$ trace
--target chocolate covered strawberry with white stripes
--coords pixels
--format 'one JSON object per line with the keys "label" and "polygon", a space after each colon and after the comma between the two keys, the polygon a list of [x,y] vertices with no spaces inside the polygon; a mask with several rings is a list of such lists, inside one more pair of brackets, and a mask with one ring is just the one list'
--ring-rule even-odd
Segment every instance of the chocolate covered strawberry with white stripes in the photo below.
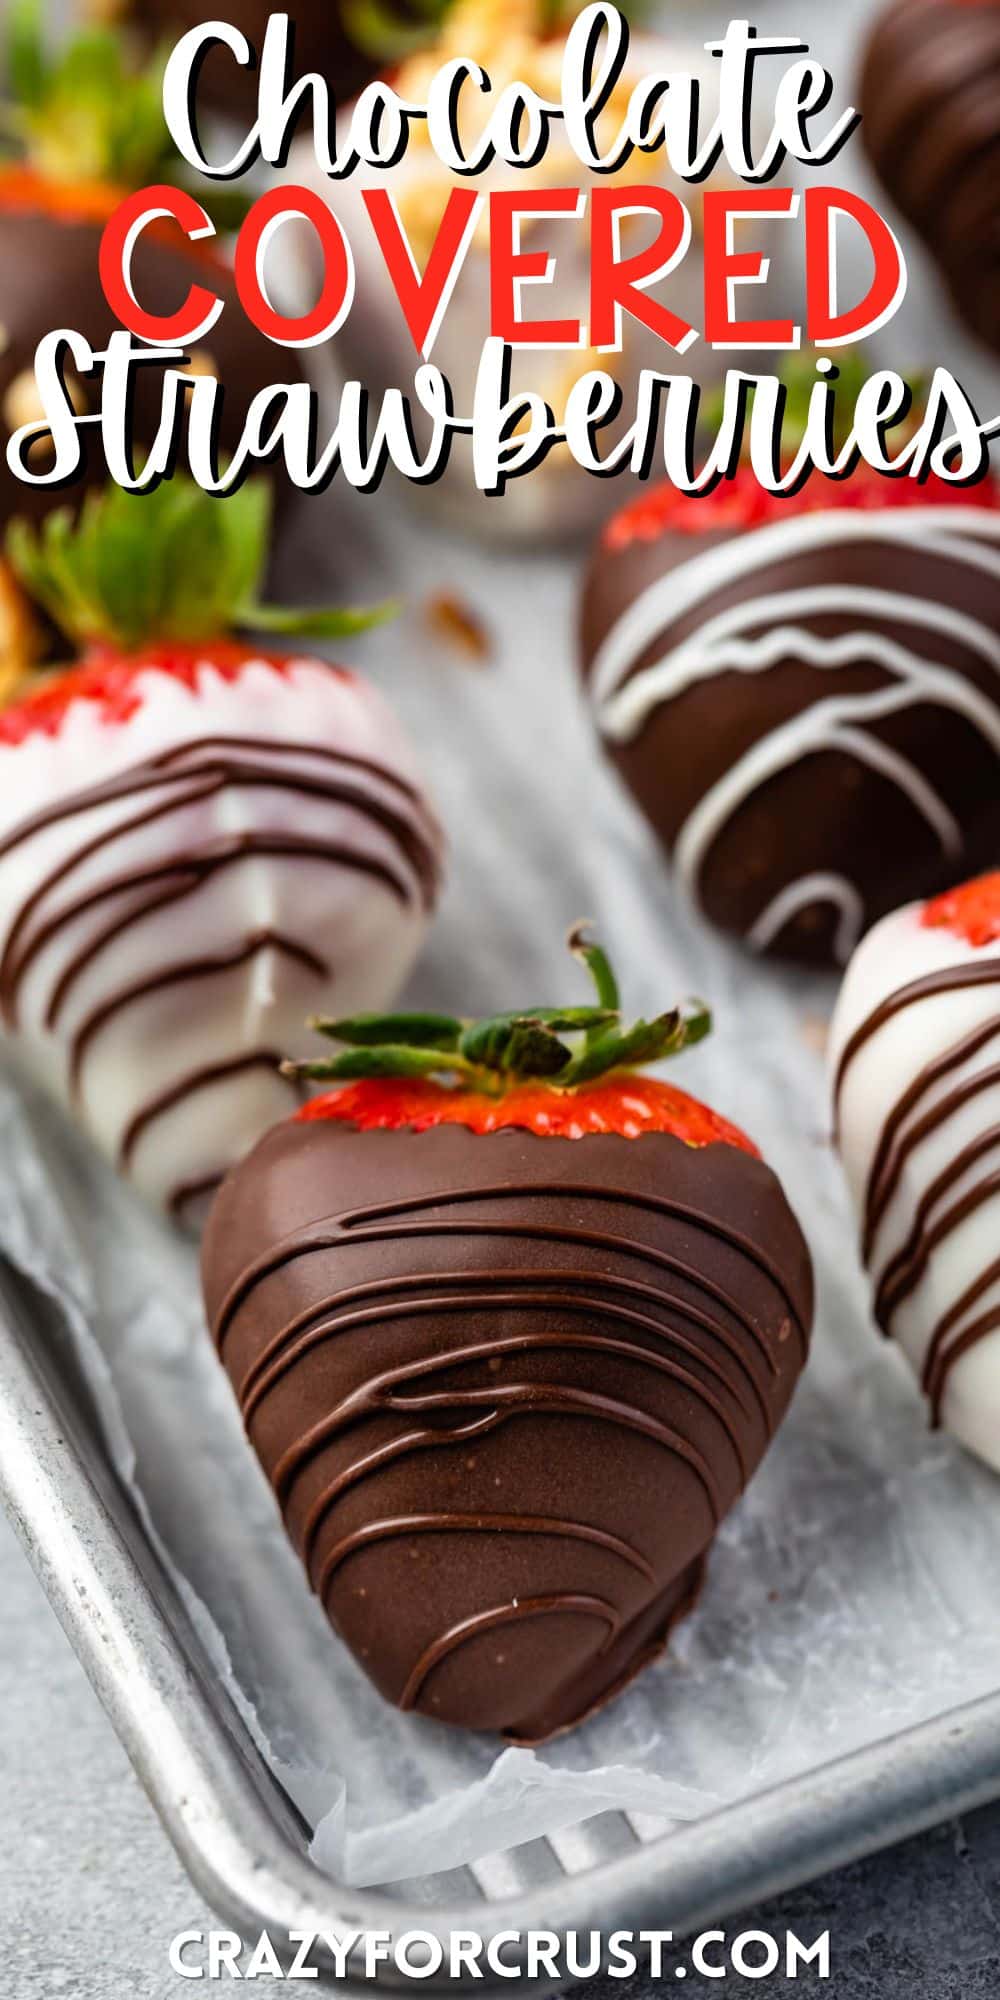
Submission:
{"label": "chocolate covered strawberry with white stripes", "polygon": [[839,1147],[861,1220],[862,1254],[872,1276],[875,1315],[884,1332],[898,1340],[928,1397],[933,1418],[1000,1471],[1000,873],[993,872],[929,902],[912,904],[885,919],[865,939],[848,968],[833,1025],[831,1055]]}
{"label": "chocolate covered strawberry with white stripes", "polygon": [[871,162],[893,201],[924,241],[949,286],[956,309],[974,333],[1000,355],[1000,0],[890,0],[878,10],[865,49],[857,87],[862,137]]}
{"label": "chocolate covered strawberry with white stripes", "polygon": [[372,613],[285,613],[255,601],[267,543],[267,493],[254,485],[220,503],[178,480],[141,499],[116,490],[87,502],[78,524],[52,516],[37,537],[24,527],[11,533],[10,555],[28,590],[85,650],[80,664],[49,678],[0,713],[0,999],[4,1026],[22,1056],[144,1193],[184,1218],[296,1093],[277,1065],[299,1021],[332,988],[349,1007],[374,993],[393,998],[413,961],[437,893],[442,841],[407,740],[382,698],[355,675],[298,651],[262,649],[234,635],[241,629],[327,638],[368,624]]}
{"label": "chocolate covered strawberry with white stripes", "polygon": [[582,604],[583,665],[602,740],[670,854],[681,886],[706,916],[756,949],[814,961],[845,960],[863,929],[910,894],[931,893],[961,871],[987,863],[1000,785],[1000,512],[993,482],[965,490],[941,481],[888,480],[862,466],[841,484],[813,478],[795,498],[773,498],[747,465],[703,500],[664,487],[643,496],[610,521],[592,557]]}

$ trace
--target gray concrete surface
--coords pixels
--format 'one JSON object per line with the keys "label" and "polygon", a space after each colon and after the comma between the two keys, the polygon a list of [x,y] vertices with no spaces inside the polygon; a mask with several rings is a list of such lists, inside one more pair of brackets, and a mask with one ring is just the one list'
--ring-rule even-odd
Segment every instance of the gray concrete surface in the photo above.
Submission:
{"label": "gray concrete surface", "polygon": [[[230,1987],[183,1981],[170,1971],[169,1940],[181,1929],[210,1927],[214,1919],[188,1883],[6,1523],[0,1520],[0,1898],[0,2000],[169,2000]],[[786,1925],[807,1941],[829,1926],[832,1936],[832,1977],[822,1985],[807,1971],[793,1990],[821,1990],[837,2000],[996,2000],[1000,1992],[1000,1805],[798,1892],[748,1916],[747,1925],[779,1933]],[[711,1981],[691,1974],[682,1989],[723,1999],[790,1986],[783,1977],[752,1984],[735,1975]],[[645,2000],[650,1982],[596,1981],[585,1990],[587,2000]],[[253,1991],[316,1991],[308,1986],[285,1988],[265,1979]]]}

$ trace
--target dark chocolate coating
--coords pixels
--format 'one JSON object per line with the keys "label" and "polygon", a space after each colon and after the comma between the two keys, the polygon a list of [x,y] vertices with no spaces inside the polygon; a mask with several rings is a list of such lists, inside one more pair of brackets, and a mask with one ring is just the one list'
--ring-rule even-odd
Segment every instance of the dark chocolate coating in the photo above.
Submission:
{"label": "dark chocolate coating", "polygon": [[387,1700],[444,1721],[534,1742],[573,1725],[613,1695],[657,1651],[698,1592],[706,1551],[784,1414],[805,1357],[813,1307],[809,1252],[774,1174],[754,1156],[720,1142],[698,1150],[671,1136],[544,1138],[513,1129],[481,1137],[462,1127],[365,1133],[339,1121],[292,1120],[274,1129],[224,1184],[211,1213],[202,1253],[206,1306],[254,1446],[280,1500],[287,1527],[333,1624]]}
{"label": "dark chocolate coating", "polygon": [[[346,28],[341,0],[303,0],[280,9],[289,15],[294,28],[292,63],[295,78],[314,71],[325,77],[338,105],[345,103],[376,73],[376,62],[356,46]],[[257,72],[238,67],[229,51],[215,48],[206,57],[198,80],[198,101],[250,123],[257,114]],[[154,40],[175,42],[190,29],[213,17],[204,0],[131,0],[130,18]],[[270,14],[276,10],[270,0],[233,0],[218,16],[243,33],[259,58]]]}
{"label": "dark chocolate coating", "polygon": [[[5,338],[0,357],[0,533],[15,514],[37,520],[57,507],[78,503],[87,484],[104,484],[107,474],[97,426],[81,432],[87,456],[85,472],[68,489],[31,486],[14,477],[5,462],[9,432],[4,401],[12,381],[33,368],[38,342],[55,329],[65,327],[81,333],[95,350],[104,348],[117,323],[105,299],[97,270],[101,231],[97,225],[38,213],[5,212],[0,203],[0,270],[4,274],[2,316]],[[232,452],[239,442],[249,404],[256,393],[272,383],[295,379],[296,365],[288,350],[273,345],[250,324],[238,299],[232,275],[222,263],[191,254],[147,230],[138,243],[133,261],[136,294],[145,309],[159,315],[177,312],[193,283],[207,286],[225,299],[224,311],[196,348],[211,360],[226,392],[220,439],[223,452]],[[137,370],[134,431],[137,463],[153,439],[159,421],[163,370],[150,364]],[[90,408],[100,407],[100,376],[79,384]],[[275,480],[276,500],[283,486],[289,491],[287,480]]]}
{"label": "dark chocolate coating", "polygon": [[[790,636],[779,658],[752,668],[712,668],[654,704],[637,731],[622,742],[606,737],[608,752],[669,852],[704,797],[786,726],[832,700],[885,694],[896,708],[864,702],[852,712],[853,746],[816,718],[815,737],[796,737],[794,747],[724,815],[689,888],[710,920],[745,938],[783,893],[816,876],[843,881],[857,900],[857,923],[845,941],[842,904],[825,892],[804,902],[767,938],[767,950],[818,964],[846,956],[856,933],[911,896],[931,893],[990,861],[1000,780],[998,682],[988,649],[1000,627],[1000,541],[992,513],[970,532],[965,511],[946,547],[906,538],[872,514],[870,532],[855,533],[859,517],[830,514],[828,537],[814,546],[796,546],[794,506],[778,517],[790,530],[787,543],[763,542],[760,561],[675,614],[667,599],[652,642],[633,650],[621,686],[693,639],[721,612],[742,610],[739,639],[759,648],[778,627]],[[582,662],[588,680],[601,646],[626,612],[661,578],[737,537],[664,531],[627,537],[614,526],[597,543],[585,580],[581,621]],[[961,846],[948,845],[904,778],[882,758],[882,748],[900,758],[956,827]],[[924,683],[887,664],[887,646],[943,676],[944,699],[927,699]],[[870,595],[852,608],[819,609],[817,594],[830,589]],[[947,622],[948,612],[974,619],[982,631],[978,644]],[[778,594],[794,607],[778,615],[755,604]],[[970,689],[983,706],[975,716],[963,705]]]}
{"label": "dark chocolate coating", "polygon": [[876,23],[864,60],[859,95],[863,133],[871,160],[890,196],[923,237],[945,273],[958,310],[975,334],[1000,354],[1000,5],[997,0],[896,0]]}

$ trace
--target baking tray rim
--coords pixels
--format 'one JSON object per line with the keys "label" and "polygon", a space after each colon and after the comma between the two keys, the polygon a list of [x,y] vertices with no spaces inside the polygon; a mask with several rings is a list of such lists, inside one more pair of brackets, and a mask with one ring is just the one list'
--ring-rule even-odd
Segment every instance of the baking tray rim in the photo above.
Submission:
{"label": "baking tray rim", "polygon": [[[239,1721],[223,1683],[214,1702],[204,1682],[207,1653],[192,1655],[193,1628],[172,1622],[79,1450],[33,1335],[30,1287],[0,1263],[0,1498],[40,1582],[193,1883],[220,1917],[250,1941],[266,1930],[277,1947],[292,1933],[419,1929],[444,1940],[458,1928],[490,1937],[499,1931],[669,1928],[679,1938],[1000,1796],[1000,1690],[847,1755],[593,1867],[512,1895],[447,1905],[413,1905],[387,1891],[341,1887],[310,1863],[290,1805],[283,1822],[265,1795],[283,1796]],[[180,1604],[151,1542],[148,1561],[168,1603]],[[357,1954],[341,1989],[351,1993],[367,1985]],[[419,1981],[424,1994],[453,1993],[462,1981]],[[485,1976],[474,1985],[486,1997],[510,1986]],[[408,1985],[390,1966],[379,1969],[383,1984]],[[112,1474],[124,1510],[131,1504]]]}

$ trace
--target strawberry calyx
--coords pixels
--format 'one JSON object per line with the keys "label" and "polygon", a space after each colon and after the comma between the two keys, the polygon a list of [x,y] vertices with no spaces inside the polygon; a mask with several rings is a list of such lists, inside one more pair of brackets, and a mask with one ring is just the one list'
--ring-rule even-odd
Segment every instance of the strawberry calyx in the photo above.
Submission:
{"label": "strawberry calyx", "polygon": [[6,51],[11,100],[4,108],[4,129],[17,151],[41,177],[71,189],[76,182],[103,183],[125,190],[167,177],[176,156],[162,110],[162,60],[138,71],[128,64],[121,39],[108,28],[85,28],[57,51],[49,48],[40,0],[12,0],[6,34]]}
{"label": "strawberry calyx", "polygon": [[568,940],[570,950],[586,967],[594,985],[596,1005],[563,1008],[533,1007],[476,1020],[437,1014],[361,1015],[342,1019],[314,1018],[308,1026],[341,1046],[333,1056],[286,1062],[282,1071],[291,1077],[345,1084],[358,1082],[431,1083],[435,1094],[426,1102],[444,1109],[466,1097],[479,1106],[504,1104],[524,1085],[550,1102],[554,1095],[567,1097],[616,1071],[629,1071],[680,1052],[710,1033],[711,1017],[703,1002],[691,1001],[648,1021],[623,1022],[616,979],[604,949],[590,939],[584,926],[576,926]]}
{"label": "strawberry calyx", "polygon": [[740,1129],[686,1092],[660,1080],[627,1071],[567,1091],[544,1084],[517,1084],[498,1098],[469,1089],[453,1088],[432,1080],[364,1079],[311,1099],[294,1115],[298,1122],[340,1121],[363,1131],[380,1130],[425,1132],[441,1125],[459,1124],[482,1136],[510,1129],[525,1130],[538,1137],[573,1139],[606,1133],[631,1140],[652,1132],[670,1135],[696,1147],[722,1142],[759,1157],[757,1147]]}
{"label": "strawberry calyx", "polygon": [[11,523],[6,542],[7,559],[24,591],[80,653],[109,648],[114,654],[140,656],[144,648],[194,648],[241,631],[298,639],[334,639],[360,632],[394,614],[396,607],[290,609],[263,603],[260,597],[270,540],[270,495],[266,481],[249,480],[236,492],[218,497],[205,493],[192,479],[177,475],[147,493],[130,493],[114,485],[87,497],[76,519],[68,509],[56,510],[36,528],[21,520]]}
{"label": "strawberry calyx", "polygon": [[977,949],[1000,941],[1000,870],[994,870],[973,879],[929,901],[921,912],[922,927],[947,929]]}
{"label": "strawberry calyx", "polygon": [[166,49],[141,66],[131,61],[125,39],[110,27],[88,26],[54,51],[48,46],[41,0],[13,0],[7,12],[5,47],[9,97],[0,107],[0,140],[13,152],[15,164],[3,172],[0,209],[33,207],[61,220],[103,223],[125,194],[145,185],[183,180],[197,186],[199,197],[220,229],[236,228],[246,215],[249,200],[239,191],[214,188],[191,176],[171,137],[163,111],[162,88]]}

